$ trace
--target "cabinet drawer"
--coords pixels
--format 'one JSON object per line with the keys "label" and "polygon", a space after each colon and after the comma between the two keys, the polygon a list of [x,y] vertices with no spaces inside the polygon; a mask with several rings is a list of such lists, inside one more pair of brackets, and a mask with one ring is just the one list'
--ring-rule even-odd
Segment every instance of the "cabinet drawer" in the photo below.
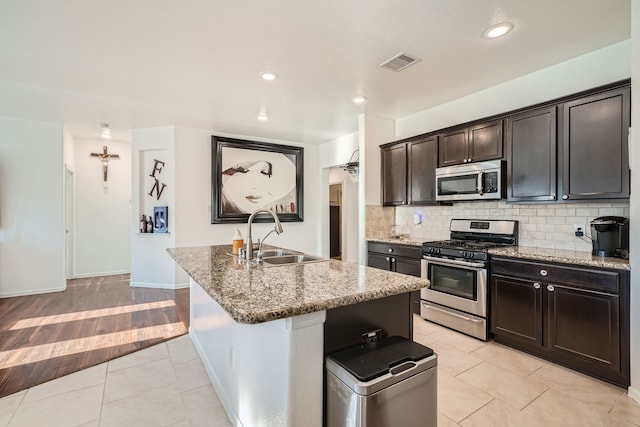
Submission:
{"label": "cabinet drawer", "polygon": [[492,274],[499,274],[522,278],[530,280],[552,283],[557,282],[578,287],[584,289],[591,289],[616,294],[620,292],[620,273],[610,271],[576,267],[571,267],[553,264],[548,264],[501,258],[492,258],[490,266]]}
{"label": "cabinet drawer", "polygon": [[386,243],[380,242],[368,242],[368,252],[375,252],[388,255],[394,255],[420,259],[421,257],[421,247]]}

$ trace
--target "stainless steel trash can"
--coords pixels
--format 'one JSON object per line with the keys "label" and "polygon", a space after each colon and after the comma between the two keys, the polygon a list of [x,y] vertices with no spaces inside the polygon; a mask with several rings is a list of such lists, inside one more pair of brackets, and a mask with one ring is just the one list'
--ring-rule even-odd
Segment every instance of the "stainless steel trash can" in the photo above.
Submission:
{"label": "stainless steel trash can", "polygon": [[429,348],[402,337],[389,337],[376,343],[349,348],[327,356],[326,363],[326,419],[328,427],[437,427],[437,355]]}

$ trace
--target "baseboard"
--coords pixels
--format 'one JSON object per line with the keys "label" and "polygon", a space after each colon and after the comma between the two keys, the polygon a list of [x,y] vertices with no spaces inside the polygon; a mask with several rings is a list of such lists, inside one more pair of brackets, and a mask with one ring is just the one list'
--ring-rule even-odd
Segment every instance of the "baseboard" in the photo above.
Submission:
{"label": "baseboard", "polygon": [[168,284],[162,283],[133,282],[129,282],[131,287],[144,287],[148,288],[169,289],[180,289],[189,287],[189,283]]}
{"label": "baseboard", "polygon": [[25,296],[48,293],[66,291],[66,285],[62,287],[31,290],[28,292],[19,292],[21,291],[5,293],[0,293],[0,298],[7,298],[12,297]]}
{"label": "baseboard", "polygon": [[189,335],[198,353],[210,380],[220,400],[223,405],[228,416],[230,418],[231,424],[237,427],[244,427],[237,415],[233,410],[225,393],[207,358],[201,345],[196,335],[189,326]]}
{"label": "baseboard", "polygon": [[640,404],[640,390],[629,387],[627,392],[629,397]]}
{"label": "baseboard", "polygon": [[80,274],[74,274],[73,278],[77,279],[78,278],[86,278],[102,276],[109,276],[126,274],[130,274],[130,270],[125,270],[121,271],[99,272],[94,273]]}

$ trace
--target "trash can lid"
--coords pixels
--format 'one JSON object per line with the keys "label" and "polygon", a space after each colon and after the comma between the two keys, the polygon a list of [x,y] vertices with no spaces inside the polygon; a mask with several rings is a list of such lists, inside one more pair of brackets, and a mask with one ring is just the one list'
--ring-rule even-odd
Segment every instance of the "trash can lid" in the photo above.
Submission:
{"label": "trash can lid", "polygon": [[429,348],[405,338],[397,336],[392,336],[371,344],[365,344],[353,347],[331,354],[328,357],[344,368],[352,375],[361,381],[366,382],[385,374],[395,366],[408,361],[417,361],[433,355],[434,351]]}

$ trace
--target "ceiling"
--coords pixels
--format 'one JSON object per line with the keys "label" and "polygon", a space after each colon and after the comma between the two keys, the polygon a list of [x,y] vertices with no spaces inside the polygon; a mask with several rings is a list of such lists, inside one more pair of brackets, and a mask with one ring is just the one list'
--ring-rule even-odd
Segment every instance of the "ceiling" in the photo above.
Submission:
{"label": "ceiling", "polygon": [[[128,140],[131,129],[172,125],[207,129],[222,133],[317,144],[357,131],[360,113],[396,119],[626,39],[630,38],[630,0],[233,0],[55,0],[0,0],[0,115],[64,123],[76,138],[98,138],[101,123],[109,123],[115,139]],[[380,63],[403,51],[423,60],[399,73],[379,68]],[[487,40],[480,36],[487,27],[503,20],[514,23],[514,30],[502,39]],[[281,77],[273,82],[262,81],[259,71],[275,70]],[[356,94],[368,96],[365,105],[354,105],[350,99]],[[272,118],[266,123],[255,120],[261,111]]]}

